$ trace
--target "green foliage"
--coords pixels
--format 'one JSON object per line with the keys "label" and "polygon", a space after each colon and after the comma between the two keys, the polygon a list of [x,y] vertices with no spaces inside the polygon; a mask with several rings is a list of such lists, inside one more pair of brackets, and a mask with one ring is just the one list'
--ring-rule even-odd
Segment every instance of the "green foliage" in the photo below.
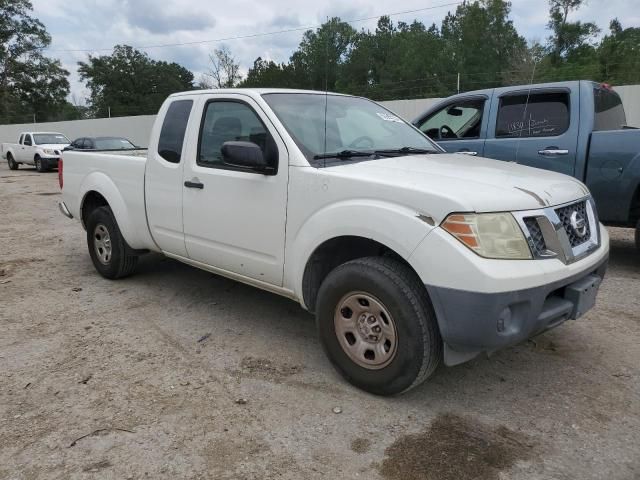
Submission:
{"label": "green foliage", "polygon": [[111,116],[154,114],[167,96],[173,93],[193,89],[193,73],[176,63],[152,60],[147,54],[125,45],[116,45],[111,55],[97,56],[89,56],[87,62],[80,62],[78,71],[81,79],[85,81],[90,92],[88,100],[91,112],[95,116],[106,116],[110,110]]}
{"label": "green foliage", "polygon": [[434,96],[446,96],[461,91],[508,85],[536,82],[590,79],[618,84],[640,81],[640,28],[623,28],[617,20],[612,21],[610,32],[599,44],[593,42],[599,30],[594,23],[571,21],[571,16],[581,5],[584,0],[549,0],[549,37],[546,44],[526,41],[517,31],[510,18],[511,2],[504,0],[477,0],[464,3],[448,14],[439,26],[433,24],[428,27],[418,21],[394,24],[389,17],[381,17],[374,32],[364,30],[357,32],[335,17],[316,30],[305,32],[302,41],[287,63],[279,64],[258,58],[240,86],[325,89],[325,85],[330,90],[366,96],[380,100]]}
{"label": "green foliage", "polygon": [[0,0],[0,123],[32,122],[34,113],[39,121],[58,118],[60,108],[66,103],[65,99],[69,92],[68,72],[62,68],[59,61],[45,57],[41,51],[50,44],[51,39],[44,26],[39,20],[31,17],[32,5],[29,0]]}

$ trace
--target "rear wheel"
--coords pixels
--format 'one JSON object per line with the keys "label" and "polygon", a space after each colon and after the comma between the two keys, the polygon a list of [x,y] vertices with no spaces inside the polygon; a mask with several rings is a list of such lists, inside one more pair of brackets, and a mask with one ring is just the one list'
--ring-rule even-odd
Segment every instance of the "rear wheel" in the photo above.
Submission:
{"label": "rear wheel", "polygon": [[87,222],[87,242],[90,255],[95,268],[104,277],[110,279],[116,279],[131,275],[137,263],[138,256],[131,253],[131,249],[127,244],[118,227],[110,207],[101,207],[94,210],[89,216]]}
{"label": "rear wheel", "polygon": [[16,170],[19,168],[19,164],[16,162],[11,153],[7,153],[7,160],[10,170]]}
{"label": "rear wheel", "polygon": [[395,259],[383,257],[368,257],[347,262],[329,273],[319,290],[316,315],[319,336],[326,353],[336,369],[350,382],[359,388],[378,395],[394,395],[410,389],[420,384],[436,370],[442,355],[442,343],[433,310],[423,286],[413,271]]}
{"label": "rear wheel", "polygon": [[34,160],[35,166],[37,171],[41,173],[42,173],[46,171],[46,167],[44,164],[43,160],[38,156],[36,156]]}

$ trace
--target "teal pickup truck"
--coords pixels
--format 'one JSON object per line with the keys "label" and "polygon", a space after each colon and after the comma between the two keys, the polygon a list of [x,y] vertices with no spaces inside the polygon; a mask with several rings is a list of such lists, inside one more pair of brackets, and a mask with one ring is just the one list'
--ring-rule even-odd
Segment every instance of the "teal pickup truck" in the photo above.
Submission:
{"label": "teal pickup truck", "polygon": [[566,174],[575,177],[587,185],[596,202],[600,219],[605,225],[635,228],[636,245],[640,250],[640,129],[627,127],[625,113],[620,97],[608,85],[587,81],[572,81],[567,82],[508,87],[462,93],[445,99],[433,106],[414,120],[413,124],[447,151],[509,161]]}

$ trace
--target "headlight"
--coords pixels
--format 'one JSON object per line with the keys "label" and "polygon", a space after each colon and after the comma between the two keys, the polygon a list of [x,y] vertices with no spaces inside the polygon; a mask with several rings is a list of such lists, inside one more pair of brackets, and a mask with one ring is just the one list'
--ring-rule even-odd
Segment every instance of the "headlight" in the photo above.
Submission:
{"label": "headlight", "polygon": [[43,152],[48,155],[54,155],[55,153],[56,152],[52,149],[43,149]]}
{"label": "headlight", "polygon": [[513,216],[509,213],[485,213],[481,214],[450,214],[441,225],[443,229],[452,235],[466,246],[482,257],[498,259],[532,259],[531,253],[523,233]]}

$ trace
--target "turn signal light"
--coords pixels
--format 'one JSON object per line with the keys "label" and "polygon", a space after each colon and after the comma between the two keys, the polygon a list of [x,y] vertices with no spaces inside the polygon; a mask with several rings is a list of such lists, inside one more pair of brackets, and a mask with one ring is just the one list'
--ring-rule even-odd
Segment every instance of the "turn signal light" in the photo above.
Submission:
{"label": "turn signal light", "polygon": [[63,161],[60,157],[60,159],[58,159],[58,178],[60,189],[64,188],[63,187]]}

